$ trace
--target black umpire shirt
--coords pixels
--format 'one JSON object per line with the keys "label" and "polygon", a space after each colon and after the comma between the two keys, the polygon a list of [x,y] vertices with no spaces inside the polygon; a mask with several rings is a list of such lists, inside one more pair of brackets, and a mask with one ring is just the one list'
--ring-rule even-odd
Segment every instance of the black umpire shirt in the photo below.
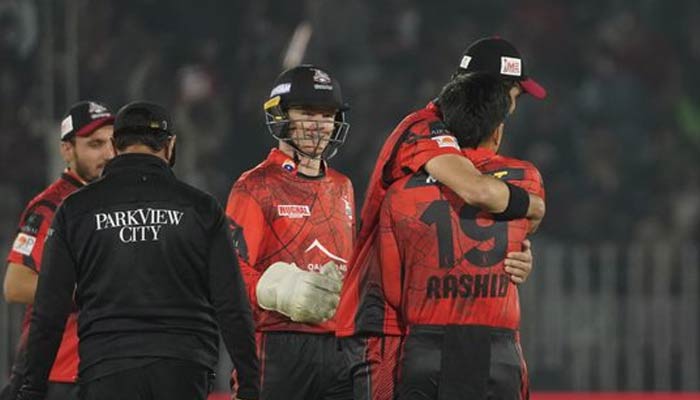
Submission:
{"label": "black umpire shirt", "polygon": [[162,159],[148,154],[123,154],[108,162],[101,179],[68,197],[58,209],[47,238],[28,341],[28,372],[24,387],[31,391],[43,391],[60,342],[67,317],[75,302],[79,311],[79,331],[80,378],[103,365],[119,360],[173,358],[193,361],[213,371],[217,362],[219,329],[236,368],[239,384],[238,396],[245,398],[258,398],[258,367],[251,310],[223,211],[214,198],[178,180]]}

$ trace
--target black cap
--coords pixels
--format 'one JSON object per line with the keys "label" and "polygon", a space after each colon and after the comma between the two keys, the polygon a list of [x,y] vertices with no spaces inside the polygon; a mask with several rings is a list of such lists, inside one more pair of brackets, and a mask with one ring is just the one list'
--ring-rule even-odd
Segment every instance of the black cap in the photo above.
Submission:
{"label": "black cap", "polygon": [[339,83],[322,69],[311,65],[300,65],[283,72],[275,81],[268,100],[264,105],[267,110],[269,104],[279,105],[284,109],[294,106],[318,107],[331,108],[344,111],[350,108],[343,101]]}
{"label": "black cap", "polygon": [[132,132],[151,132],[155,134],[161,133],[169,136],[173,136],[172,125],[170,118],[165,108],[157,104],[144,101],[134,101],[121,108],[117,114],[114,124],[114,135]]}
{"label": "black cap", "polygon": [[470,45],[464,53],[457,71],[464,72],[485,72],[495,74],[504,78],[513,79],[518,81],[523,90],[538,99],[542,99],[546,97],[547,93],[545,89],[538,83],[527,75],[524,63],[518,50],[509,42],[499,37],[487,37],[479,40]]}
{"label": "black cap", "polygon": [[61,125],[61,141],[68,140],[75,136],[82,136],[80,137],[90,136],[93,132],[101,127],[108,125],[112,125],[114,121],[114,116],[107,106],[97,102],[91,101],[81,101],[73,105],[63,119]]}

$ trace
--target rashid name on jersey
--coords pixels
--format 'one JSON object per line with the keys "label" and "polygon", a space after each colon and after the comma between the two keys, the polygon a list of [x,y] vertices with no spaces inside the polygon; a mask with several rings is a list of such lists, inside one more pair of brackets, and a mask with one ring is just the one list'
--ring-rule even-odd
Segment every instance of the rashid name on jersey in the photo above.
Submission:
{"label": "rashid name on jersey", "polygon": [[[526,218],[510,221],[494,221],[490,214],[464,203],[458,196],[425,173],[421,172],[397,181],[389,190],[381,211],[379,234],[383,290],[389,303],[399,310],[401,321],[407,325],[480,325],[512,329],[519,329],[520,313],[517,287],[504,270],[504,261],[508,252],[522,250],[522,242],[529,232],[529,222]],[[485,148],[464,151],[479,170],[519,186],[535,195],[545,198],[540,174],[532,164],[498,155]]]}

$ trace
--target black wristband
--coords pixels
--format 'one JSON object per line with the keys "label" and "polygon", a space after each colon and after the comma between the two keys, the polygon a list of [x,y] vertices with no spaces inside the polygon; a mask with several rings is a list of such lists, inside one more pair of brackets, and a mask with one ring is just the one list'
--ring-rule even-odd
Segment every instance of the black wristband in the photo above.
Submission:
{"label": "black wristband", "polygon": [[528,192],[521,188],[507,182],[504,182],[507,186],[509,190],[509,200],[506,209],[500,213],[493,214],[494,220],[512,220],[526,217],[530,202],[529,196]]}

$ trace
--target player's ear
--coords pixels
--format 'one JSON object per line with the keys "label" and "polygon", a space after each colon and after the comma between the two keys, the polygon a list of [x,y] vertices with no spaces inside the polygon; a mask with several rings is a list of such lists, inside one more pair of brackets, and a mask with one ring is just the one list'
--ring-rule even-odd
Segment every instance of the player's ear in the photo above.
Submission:
{"label": "player's ear", "polygon": [[176,137],[174,134],[170,139],[167,148],[167,159],[170,167],[173,167],[175,165],[176,157]]}
{"label": "player's ear", "polygon": [[61,156],[66,164],[70,164],[73,161],[74,157],[74,151],[73,153],[74,144],[69,140],[64,140],[60,142],[60,152]]}
{"label": "player's ear", "polygon": [[496,148],[500,147],[502,141],[504,130],[504,123],[502,122],[497,126],[492,135],[492,139],[494,144]]}

